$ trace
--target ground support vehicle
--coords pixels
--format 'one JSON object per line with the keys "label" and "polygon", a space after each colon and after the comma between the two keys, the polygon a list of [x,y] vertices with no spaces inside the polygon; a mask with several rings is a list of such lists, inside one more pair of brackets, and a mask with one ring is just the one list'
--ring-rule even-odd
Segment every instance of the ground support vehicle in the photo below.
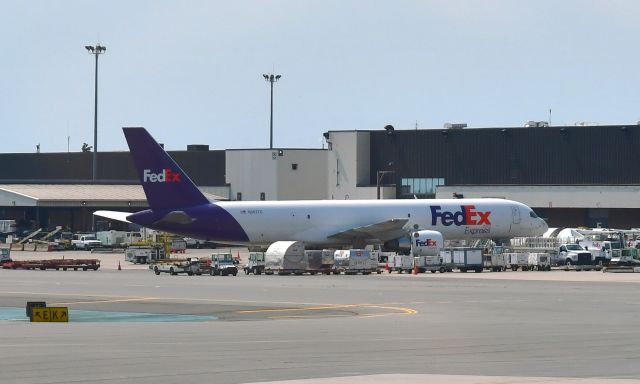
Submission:
{"label": "ground support vehicle", "polygon": [[164,258],[164,248],[161,246],[131,246],[126,249],[125,254],[125,260],[131,262],[135,264],[145,264],[153,262],[160,260]]}
{"label": "ground support vehicle", "polygon": [[8,248],[0,248],[0,263],[7,262],[11,261],[10,255],[11,249],[7,247]]}
{"label": "ground support vehicle", "polygon": [[251,273],[255,275],[259,275],[263,273],[265,268],[265,256],[263,252],[251,252],[249,254],[248,263],[243,267],[244,271],[247,275]]}
{"label": "ground support vehicle", "polygon": [[215,253],[211,254],[210,259],[210,263],[209,274],[212,276],[218,275],[221,276],[226,276],[230,275],[237,276],[238,270],[233,257],[231,253],[225,252],[227,253]]}
{"label": "ground support vehicle", "polygon": [[305,252],[305,248],[303,243],[298,241],[278,241],[271,244],[265,253],[265,273],[270,275],[276,273],[282,275],[295,274],[299,275],[306,272],[308,265],[307,256]]}
{"label": "ground support vehicle", "polygon": [[640,260],[638,260],[638,250],[635,248],[627,248],[623,249],[614,249],[613,257],[611,259],[611,263],[602,269],[602,272],[621,273],[627,272],[628,273],[636,273],[640,272]]}
{"label": "ground support vehicle", "polygon": [[551,271],[550,255],[546,253],[528,253],[528,269],[530,270],[547,271]]}
{"label": "ground support vehicle", "polygon": [[189,259],[174,259],[176,260],[167,259],[151,265],[149,267],[157,276],[161,273],[168,273],[171,275],[177,275],[181,273],[184,273],[190,276],[196,274],[200,274],[200,260],[196,258]]}
{"label": "ground support vehicle", "polygon": [[483,250],[480,248],[452,248],[453,261],[453,265],[458,268],[460,272],[466,272],[472,270],[478,273],[482,272],[484,268],[483,259]]}
{"label": "ground support vehicle", "polygon": [[396,271],[398,273],[404,273],[402,272],[411,273],[414,266],[414,257],[410,255],[405,255],[399,254],[401,255],[394,255],[388,259],[388,272]]}
{"label": "ground support vehicle", "polygon": [[307,261],[307,271],[311,274],[321,273],[326,275],[330,274],[334,267],[335,262],[334,255],[335,250],[325,249],[323,250],[305,250],[306,257]]}
{"label": "ground support vehicle", "polygon": [[33,270],[37,269],[42,270],[52,269],[59,270],[61,269],[65,271],[68,269],[88,271],[86,270],[98,270],[100,266],[100,259],[60,259],[38,260],[10,260],[0,262],[3,269],[22,269]]}
{"label": "ground support vehicle", "polygon": [[336,250],[334,254],[334,260],[335,260],[333,272],[335,274],[339,274],[343,273],[348,274],[355,274],[362,273],[364,276],[372,273],[381,273],[381,271],[378,267],[378,252],[364,249],[350,249],[348,250]]}
{"label": "ground support vehicle", "polygon": [[102,243],[97,239],[95,235],[91,234],[77,234],[73,236],[71,243],[73,250],[92,250],[95,248],[102,246]]}

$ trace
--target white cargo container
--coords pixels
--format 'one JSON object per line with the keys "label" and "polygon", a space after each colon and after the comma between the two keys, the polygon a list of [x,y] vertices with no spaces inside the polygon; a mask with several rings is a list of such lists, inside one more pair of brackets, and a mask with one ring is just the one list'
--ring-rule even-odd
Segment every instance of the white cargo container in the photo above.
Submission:
{"label": "white cargo container", "polygon": [[542,271],[547,271],[551,270],[550,255],[547,253],[528,253],[528,268],[532,270],[537,269],[535,270]]}
{"label": "white cargo container", "polygon": [[154,262],[164,258],[164,251],[163,247],[155,246],[131,246],[126,249],[125,254],[125,260],[137,264],[144,264]]}
{"label": "white cargo container", "polygon": [[381,272],[378,268],[378,253],[362,249],[352,249],[348,250],[337,250],[334,254],[334,266],[333,270],[335,274],[339,274],[343,272],[346,274],[354,274],[358,273],[367,274],[374,272],[380,273]]}
{"label": "white cargo container", "polygon": [[453,257],[453,264],[462,272],[466,272],[469,270],[473,270],[476,272],[482,272],[484,268],[483,260],[483,256],[482,249],[478,248],[463,248],[459,249],[452,249]]}
{"label": "white cargo container", "polygon": [[426,270],[426,258],[429,256],[414,256],[413,261],[414,266],[417,270],[420,273],[424,273]]}
{"label": "white cargo container", "polygon": [[517,271],[520,268],[527,271],[529,265],[528,258],[528,253],[505,253],[505,255],[508,259],[508,263],[513,271]]}
{"label": "white cargo container", "polygon": [[312,274],[319,273],[330,274],[333,268],[334,264],[334,251],[326,249],[324,250],[306,250],[305,252],[307,260],[307,271]]}
{"label": "white cargo container", "polygon": [[438,269],[442,272],[443,267],[445,271],[449,272],[452,272],[453,268],[453,251],[449,250],[442,250],[440,253],[440,260],[442,268]]}
{"label": "white cargo container", "polygon": [[270,274],[276,273],[281,274],[291,274],[289,273],[301,274],[306,271],[308,264],[306,257],[304,243],[297,241],[280,241],[272,243],[265,253],[265,273]]}
{"label": "white cargo container", "polygon": [[413,256],[409,255],[394,255],[388,259],[389,266],[388,271],[390,274],[393,270],[399,273],[405,272],[410,273],[412,272],[414,260]]}

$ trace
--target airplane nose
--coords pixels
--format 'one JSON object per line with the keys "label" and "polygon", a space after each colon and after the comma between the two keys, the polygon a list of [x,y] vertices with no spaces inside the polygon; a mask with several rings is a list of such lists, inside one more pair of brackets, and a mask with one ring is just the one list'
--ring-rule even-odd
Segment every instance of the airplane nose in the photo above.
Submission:
{"label": "airplane nose", "polygon": [[541,234],[547,231],[548,229],[548,225],[545,220],[541,219],[539,219],[539,223],[540,229],[542,233]]}

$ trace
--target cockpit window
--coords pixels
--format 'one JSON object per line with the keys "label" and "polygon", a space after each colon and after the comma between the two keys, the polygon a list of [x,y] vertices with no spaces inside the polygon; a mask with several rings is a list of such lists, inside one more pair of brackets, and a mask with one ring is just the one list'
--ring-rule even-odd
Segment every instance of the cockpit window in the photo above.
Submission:
{"label": "cockpit window", "polygon": [[530,217],[534,218],[538,218],[538,217],[534,211],[530,211],[530,213],[529,211]]}

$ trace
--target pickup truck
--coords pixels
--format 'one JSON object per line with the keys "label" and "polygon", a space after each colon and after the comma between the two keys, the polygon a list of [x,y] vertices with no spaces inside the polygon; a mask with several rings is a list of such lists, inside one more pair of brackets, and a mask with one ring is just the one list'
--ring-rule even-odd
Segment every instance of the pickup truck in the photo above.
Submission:
{"label": "pickup truck", "polygon": [[161,262],[150,266],[149,268],[153,270],[156,275],[159,275],[163,272],[168,273],[171,275],[177,275],[181,273],[185,273],[190,276],[196,274],[200,274],[200,260],[196,258],[192,258],[188,260],[180,260]]}
{"label": "pickup truck", "polygon": [[95,235],[91,234],[74,234],[71,242],[72,248],[76,250],[91,250],[98,247],[102,246],[102,243],[97,239]]}
{"label": "pickup truck", "polygon": [[563,244],[558,248],[557,258],[558,264],[563,265],[569,266],[574,265],[588,265],[592,264],[592,257],[591,253],[578,244]]}

